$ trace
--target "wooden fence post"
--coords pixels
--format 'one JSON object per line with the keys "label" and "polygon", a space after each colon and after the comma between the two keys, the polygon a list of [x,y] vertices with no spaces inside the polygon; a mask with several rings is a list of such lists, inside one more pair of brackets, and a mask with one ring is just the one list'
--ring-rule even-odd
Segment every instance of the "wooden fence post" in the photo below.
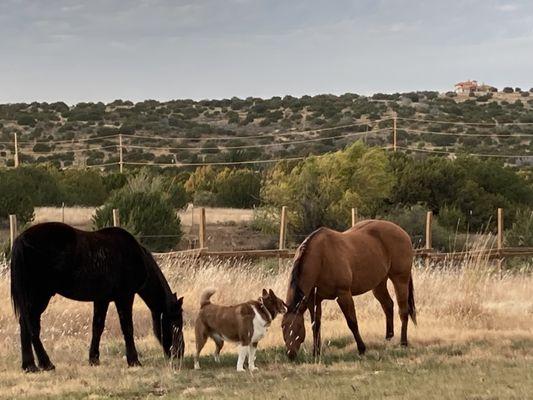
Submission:
{"label": "wooden fence post", "polygon": [[122,173],[123,173],[123,151],[122,138],[122,134],[119,134],[119,172]]}
{"label": "wooden fence post", "polygon": [[10,233],[10,243],[12,249],[15,240],[18,235],[17,219],[16,215],[9,215]]}
{"label": "wooden fence post", "polygon": [[504,260],[502,256],[502,252],[504,240],[503,234],[504,228],[504,217],[502,208],[498,208],[497,213],[497,240],[498,262],[498,270],[501,279],[502,275],[503,265]]}
{"label": "wooden fence post", "polygon": [[115,227],[119,227],[120,225],[120,218],[119,211],[118,209],[114,209],[112,210],[113,220],[113,226]]}
{"label": "wooden fence post", "polygon": [[393,120],[393,151],[396,152],[397,148],[397,115],[398,114],[394,113]]}
{"label": "wooden fence post", "polygon": [[[286,244],[286,237],[287,219],[286,214],[287,210],[287,206],[282,206],[280,220],[280,225],[279,246],[279,250],[285,250]],[[281,267],[283,261],[281,257],[279,257],[278,260],[279,267]]]}
{"label": "wooden fence post", "polygon": [[200,249],[202,249],[206,247],[206,219],[205,208],[201,206],[200,210],[200,214],[199,233],[199,245]]}
{"label": "wooden fence post", "polygon": [[425,251],[426,249],[425,264],[426,268],[429,268],[431,258],[429,254],[432,248],[432,218],[433,214],[432,211],[428,211],[426,215],[426,219],[425,240]]}
{"label": "wooden fence post", "polygon": [[62,211],[61,209],[62,217],[62,223],[65,223],[65,204],[66,203],[62,202]]}
{"label": "wooden fence post", "polygon": [[18,146],[18,141],[17,132],[15,132],[14,135],[14,166],[16,169],[19,165],[19,161]]}
{"label": "wooden fence post", "polygon": [[279,247],[279,250],[284,250],[286,245],[286,228],[287,224],[286,217],[286,213],[287,207],[283,206],[281,210],[280,225]]}
{"label": "wooden fence post", "polygon": [[357,223],[358,217],[358,212],[357,208],[352,208],[351,211],[351,226],[353,227]]}

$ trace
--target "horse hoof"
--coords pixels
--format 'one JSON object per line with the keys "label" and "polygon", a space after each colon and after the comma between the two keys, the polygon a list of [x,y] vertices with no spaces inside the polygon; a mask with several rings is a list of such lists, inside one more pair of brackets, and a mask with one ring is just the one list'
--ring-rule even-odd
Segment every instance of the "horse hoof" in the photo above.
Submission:
{"label": "horse hoof", "polygon": [[40,367],[42,371],[51,371],[55,370],[55,366],[51,363],[41,366]]}
{"label": "horse hoof", "polygon": [[401,344],[401,346],[406,347],[408,347],[408,342],[406,341],[402,341]]}
{"label": "horse hoof", "polygon": [[23,371],[27,373],[35,373],[40,371],[38,367],[37,369],[37,366],[33,364],[34,365],[30,365],[24,366],[22,367]]}
{"label": "horse hoof", "polygon": [[95,358],[91,358],[93,359],[89,359],[89,365],[92,366],[96,366],[100,365],[100,363],[99,359]]}
{"label": "horse hoof", "polygon": [[385,340],[387,341],[391,341],[394,336],[393,334],[389,335],[386,335]]}
{"label": "horse hoof", "polygon": [[359,356],[360,355],[364,355],[366,351],[366,347],[364,345],[360,347],[358,347]]}

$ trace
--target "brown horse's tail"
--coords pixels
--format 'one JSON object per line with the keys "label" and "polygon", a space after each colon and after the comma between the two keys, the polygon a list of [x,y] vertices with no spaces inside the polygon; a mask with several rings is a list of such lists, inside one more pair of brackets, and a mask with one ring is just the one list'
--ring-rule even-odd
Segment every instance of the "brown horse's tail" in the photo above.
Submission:
{"label": "brown horse's tail", "polygon": [[409,314],[413,323],[416,325],[417,323],[416,314],[416,310],[414,296],[414,288],[412,276],[411,276],[409,281],[408,290],[408,308]]}

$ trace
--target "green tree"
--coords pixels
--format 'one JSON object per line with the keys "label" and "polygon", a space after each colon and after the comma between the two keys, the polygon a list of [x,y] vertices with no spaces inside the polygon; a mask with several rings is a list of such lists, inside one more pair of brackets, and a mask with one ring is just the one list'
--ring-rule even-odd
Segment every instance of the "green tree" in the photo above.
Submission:
{"label": "green tree", "polygon": [[293,167],[285,163],[278,164],[270,173],[262,191],[264,204],[279,207],[286,204],[291,212],[291,223],[297,233],[306,234],[322,225],[337,228],[347,227],[350,207],[358,207],[363,215],[374,215],[383,201],[388,197],[395,179],[389,171],[387,156],[381,149],[367,148],[362,142],[357,142],[344,150],[318,157],[311,157]]}
{"label": "green tree", "polygon": [[18,178],[17,174],[13,173],[16,170],[0,170],[0,186],[3,190],[0,190],[0,221],[6,222],[10,214],[15,214],[21,224],[25,224],[31,221],[34,216],[34,206],[33,200],[24,185],[24,182]]}
{"label": "green tree", "polygon": [[215,182],[217,205],[225,207],[246,208],[250,208],[259,205],[260,200],[261,178],[260,174],[248,169],[232,169],[226,168],[217,174]]}
{"label": "green tree", "polygon": [[[508,224],[512,223],[515,208],[533,205],[533,191],[525,177],[506,167],[500,162],[492,160],[482,160],[472,157],[459,157],[456,161],[440,157],[430,157],[420,160],[416,160],[400,155],[392,155],[391,160],[392,172],[398,177],[389,202],[394,205],[411,206],[417,204],[424,204],[437,215],[446,210],[446,215],[440,221],[444,224],[450,223],[450,228],[458,228],[462,230],[471,229],[478,230],[484,228],[489,222],[494,226],[494,215],[498,207],[502,207],[508,210],[506,220]],[[460,211],[461,218],[456,218]]]}
{"label": "green tree", "polygon": [[67,169],[59,175],[59,183],[61,188],[63,201],[70,206],[74,205],[85,206],[99,206],[103,204],[108,195],[104,184],[104,180],[101,174],[93,170]]}

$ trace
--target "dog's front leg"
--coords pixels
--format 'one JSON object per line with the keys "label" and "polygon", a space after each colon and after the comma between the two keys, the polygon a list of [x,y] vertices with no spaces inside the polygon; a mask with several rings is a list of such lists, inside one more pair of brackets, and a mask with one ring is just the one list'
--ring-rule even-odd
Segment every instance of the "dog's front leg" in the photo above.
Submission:
{"label": "dog's front leg", "polygon": [[249,346],[249,355],[248,360],[249,370],[251,371],[255,371],[258,369],[255,365],[255,355],[257,348],[257,343],[251,343]]}
{"label": "dog's front leg", "polygon": [[241,343],[239,346],[238,352],[237,371],[241,372],[245,371],[244,366],[245,361],[247,356],[249,357],[249,346],[243,346]]}

